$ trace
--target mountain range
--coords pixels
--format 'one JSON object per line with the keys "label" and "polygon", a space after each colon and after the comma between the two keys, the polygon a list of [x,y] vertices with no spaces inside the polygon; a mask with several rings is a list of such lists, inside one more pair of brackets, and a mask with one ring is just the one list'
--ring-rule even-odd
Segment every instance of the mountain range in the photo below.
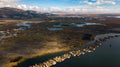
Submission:
{"label": "mountain range", "polygon": [[0,19],[28,19],[37,18],[41,18],[54,17],[100,17],[113,16],[118,16],[116,15],[120,16],[120,14],[59,14],[45,13],[40,12],[31,10],[24,10],[15,8],[7,7],[2,7],[4,8],[0,8]]}
{"label": "mountain range", "polygon": [[25,19],[38,18],[44,18],[49,16],[50,15],[54,15],[52,14],[46,13],[36,12],[38,11],[26,10],[19,9],[15,8],[5,7],[4,8],[0,8],[0,19]]}

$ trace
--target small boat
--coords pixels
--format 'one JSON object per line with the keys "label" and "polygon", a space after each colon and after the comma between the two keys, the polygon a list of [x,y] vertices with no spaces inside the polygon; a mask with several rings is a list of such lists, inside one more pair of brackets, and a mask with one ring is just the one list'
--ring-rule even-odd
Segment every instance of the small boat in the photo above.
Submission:
{"label": "small boat", "polygon": [[112,47],[111,43],[110,45],[109,43],[109,47]]}

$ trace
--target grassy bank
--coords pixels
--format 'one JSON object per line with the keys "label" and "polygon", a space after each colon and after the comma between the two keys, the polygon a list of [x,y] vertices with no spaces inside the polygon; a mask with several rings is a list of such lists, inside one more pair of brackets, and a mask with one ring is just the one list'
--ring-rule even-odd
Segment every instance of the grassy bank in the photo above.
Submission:
{"label": "grassy bank", "polygon": [[52,53],[56,53],[65,51],[69,51],[71,49],[67,48],[62,48],[64,49],[56,49],[52,50],[54,49],[48,50],[46,50],[42,52],[39,52],[39,53],[27,56],[26,56],[20,60],[16,62],[14,62],[8,63],[2,66],[3,67],[12,67],[16,66],[20,63],[21,63],[26,60],[31,58],[35,58],[36,57],[41,56]]}

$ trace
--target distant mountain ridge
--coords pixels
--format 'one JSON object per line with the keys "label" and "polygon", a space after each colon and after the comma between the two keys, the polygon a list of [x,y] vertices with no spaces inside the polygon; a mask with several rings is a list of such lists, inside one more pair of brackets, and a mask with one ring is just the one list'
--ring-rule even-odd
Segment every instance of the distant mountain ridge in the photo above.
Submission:
{"label": "distant mountain ridge", "polygon": [[113,16],[120,16],[120,14],[57,14],[47,13],[43,13],[31,10],[24,10],[15,8],[7,7],[3,7],[5,8],[0,8],[0,19],[28,19],[37,18],[41,18],[54,17],[100,17]]}
{"label": "distant mountain ridge", "polygon": [[38,18],[43,18],[48,16],[48,14],[44,13],[36,12],[38,11],[26,10],[27,11],[20,9],[7,7],[3,7],[5,8],[0,8],[0,19],[25,19]]}

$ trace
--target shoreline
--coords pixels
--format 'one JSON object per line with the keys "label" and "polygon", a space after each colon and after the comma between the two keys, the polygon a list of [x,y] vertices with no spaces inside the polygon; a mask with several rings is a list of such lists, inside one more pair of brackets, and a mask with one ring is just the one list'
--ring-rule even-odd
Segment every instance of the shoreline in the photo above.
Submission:
{"label": "shoreline", "polygon": [[70,51],[72,49],[68,48],[62,48],[64,49],[60,49],[52,50],[54,49],[46,50],[46,53],[45,51],[39,52],[35,54],[28,55],[24,57],[20,60],[16,62],[5,63],[7,64],[2,66],[3,67],[13,67],[18,65],[28,59],[34,58],[42,56],[49,54],[52,54],[61,52]]}
{"label": "shoreline", "polygon": [[120,35],[118,34],[117,34],[113,36],[111,35],[112,36],[107,36],[101,39],[100,37],[98,40],[95,40],[94,44],[86,48],[81,50],[81,49],[73,51],[71,51],[60,56],[57,56],[46,61],[42,63],[33,65],[34,66],[29,66],[32,67],[50,67],[57,64],[58,63],[65,61],[65,60],[71,58],[69,57],[73,57],[80,56],[82,54],[83,55],[87,53],[94,52],[95,51],[97,47],[101,46],[101,42],[102,43],[109,39],[116,37],[120,37]]}
{"label": "shoreline", "polygon": [[65,49],[54,50],[54,52],[52,49],[45,52],[41,52],[36,54],[29,55],[24,57],[20,60],[16,62],[13,62],[7,63],[1,67],[12,67],[16,66],[21,63],[28,59],[34,58],[40,56],[38,57],[43,56],[48,54],[52,54],[62,52],[69,51],[71,49],[67,48],[63,48]]}

